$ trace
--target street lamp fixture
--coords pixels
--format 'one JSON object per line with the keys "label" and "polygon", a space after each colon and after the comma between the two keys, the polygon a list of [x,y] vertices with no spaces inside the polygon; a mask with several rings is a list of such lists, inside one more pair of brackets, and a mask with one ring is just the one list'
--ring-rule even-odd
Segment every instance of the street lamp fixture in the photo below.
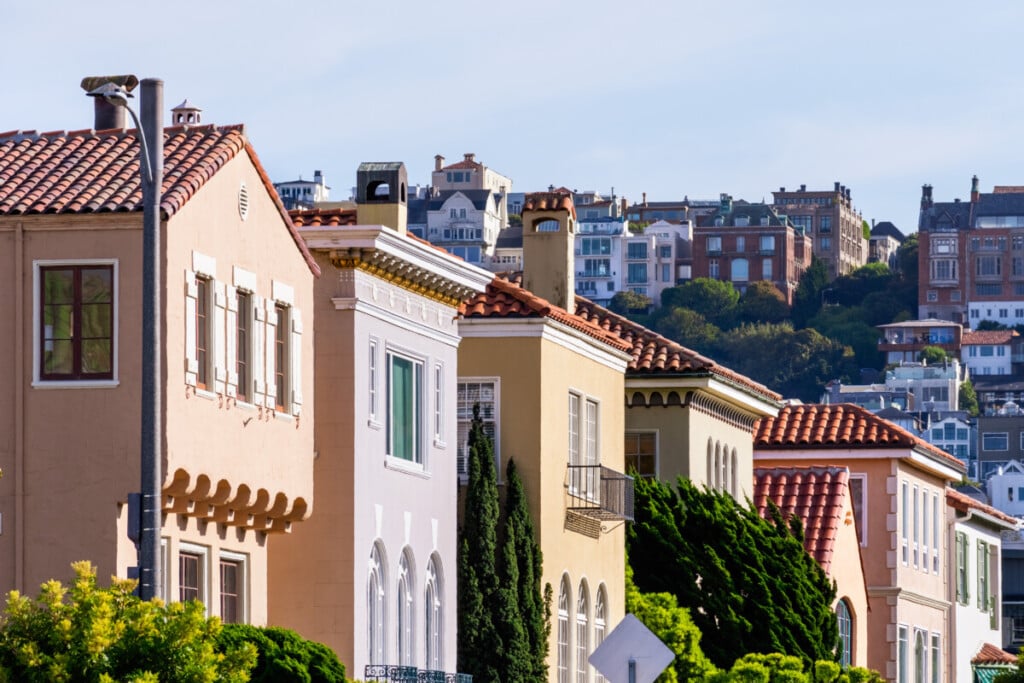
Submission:
{"label": "street lamp fixture", "polygon": [[101,98],[108,104],[126,109],[136,124],[141,148],[140,168],[143,200],[142,310],[141,425],[141,486],[138,547],[139,595],[145,601],[162,595],[162,568],[160,560],[160,534],[162,526],[162,447],[161,326],[160,317],[161,309],[159,249],[160,241],[160,207],[163,170],[163,82],[158,79],[142,79],[141,120],[127,103],[132,94],[116,83],[108,81],[88,91],[89,96]]}

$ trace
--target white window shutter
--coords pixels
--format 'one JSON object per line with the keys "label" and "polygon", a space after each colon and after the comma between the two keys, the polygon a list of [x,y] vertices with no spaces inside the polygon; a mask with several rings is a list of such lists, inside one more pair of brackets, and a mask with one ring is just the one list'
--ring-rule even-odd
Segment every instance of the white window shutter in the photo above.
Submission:
{"label": "white window shutter", "polygon": [[226,393],[226,369],[225,365],[226,355],[225,351],[226,345],[226,293],[224,284],[219,282],[213,282],[215,303],[214,308],[214,329],[212,354],[214,361],[214,380],[215,392],[221,394]]}
{"label": "white window shutter", "polygon": [[231,397],[236,397],[238,380],[237,371],[237,352],[236,348],[237,338],[237,299],[236,288],[231,285],[225,285],[226,299],[225,315],[226,323],[226,394]]}
{"label": "white window shutter", "polygon": [[185,270],[185,350],[186,354],[185,365],[185,379],[186,385],[195,387],[197,383],[198,369],[198,359],[196,339],[196,317],[198,292],[194,272]]}
{"label": "white window shutter", "polygon": [[266,312],[265,331],[265,357],[266,361],[265,382],[265,406],[272,409],[276,407],[276,380],[275,376],[276,336],[276,311],[275,302],[271,299],[267,299],[265,307]]}
{"label": "white window shutter", "polygon": [[294,306],[289,309],[289,319],[291,330],[289,341],[290,370],[291,398],[291,413],[296,416],[300,415],[302,400],[302,371],[301,348],[303,331],[300,310]]}
{"label": "white window shutter", "polygon": [[252,386],[253,395],[250,401],[255,405],[263,406],[265,402],[265,370],[266,364],[264,352],[265,344],[265,325],[266,317],[263,298],[253,295],[251,299],[251,315],[252,327],[251,331],[252,343],[252,356],[250,364],[253,388]]}

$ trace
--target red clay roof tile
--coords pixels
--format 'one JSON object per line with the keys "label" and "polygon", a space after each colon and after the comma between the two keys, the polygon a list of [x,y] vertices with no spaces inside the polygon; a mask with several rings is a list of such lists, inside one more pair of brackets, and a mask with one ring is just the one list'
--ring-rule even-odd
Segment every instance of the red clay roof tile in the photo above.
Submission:
{"label": "red clay roof tile", "polygon": [[946,492],[946,501],[948,506],[961,513],[965,514],[972,509],[977,510],[1005,522],[1015,525],[1018,521],[1015,517],[1004,513],[967,495],[953,489],[947,487]]}
{"label": "red clay roof tile", "polygon": [[1017,656],[1009,653],[997,646],[986,642],[971,661],[972,664],[1004,664],[1015,665],[1018,661]]}
{"label": "red clay roof tile", "polygon": [[1016,330],[995,330],[975,331],[963,330],[961,344],[965,346],[968,345],[988,345],[1009,344],[1014,337],[1020,336]]}
{"label": "red clay roof tile", "polygon": [[289,214],[294,224],[298,227],[329,227],[352,226],[357,224],[356,209],[346,209],[336,208],[323,210],[319,209],[299,209],[290,211]]}
{"label": "red clay roof tile", "polygon": [[546,317],[574,328],[620,351],[628,352],[631,348],[629,344],[614,334],[594,324],[582,316],[572,314],[510,281],[499,276],[493,279],[486,291],[464,302],[459,309],[459,314],[465,318],[539,318]]}
{"label": "red clay roof tile", "polygon": [[[0,134],[0,215],[27,215],[142,211],[142,196],[137,131],[114,129],[103,131],[90,130],[37,134],[33,131]],[[170,127],[164,129],[164,171],[161,189],[161,210],[168,219],[179,210],[226,164],[243,151],[248,155],[312,272],[319,276],[319,269],[291,222],[255,152],[247,140],[242,126],[208,126]]]}
{"label": "red clay roof tile", "polygon": [[568,211],[574,220],[576,219],[576,210],[572,198],[571,192],[563,188],[554,191],[529,193],[525,195],[523,204],[522,211],[547,211],[564,210]]}
{"label": "red clay roof tile", "polygon": [[897,425],[882,418],[854,404],[807,404],[784,406],[777,417],[763,418],[756,423],[754,437],[755,449],[789,449],[801,447],[830,448],[902,448],[923,450],[937,458],[962,470],[964,466],[961,461]]}
{"label": "red clay roof tile", "polygon": [[848,488],[849,472],[846,467],[826,466],[809,467],[779,468],[754,468],[754,479],[753,503],[761,516],[767,518],[769,513],[769,503],[775,505],[787,520],[794,516],[799,519],[804,531],[804,546],[807,551],[819,564],[825,572],[829,572],[840,527],[849,522],[842,517]]}
{"label": "red clay roof tile", "polygon": [[756,393],[769,400],[780,401],[781,396],[763,385],[644,327],[624,317],[614,313],[582,297],[576,296],[576,314],[615,334],[630,344],[633,358],[628,367],[628,373],[635,375],[653,374],[712,375]]}

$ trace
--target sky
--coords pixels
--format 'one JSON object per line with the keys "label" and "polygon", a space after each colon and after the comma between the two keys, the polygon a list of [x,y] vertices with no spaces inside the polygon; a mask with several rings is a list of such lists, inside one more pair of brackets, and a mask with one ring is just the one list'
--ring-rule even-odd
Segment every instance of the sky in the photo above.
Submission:
{"label": "sky", "polygon": [[360,161],[404,161],[412,184],[428,184],[437,153],[454,163],[466,153],[513,180],[513,191],[537,191],[553,185],[641,200],[717,199],[720,193],[758,203],[780,188],[830,189],[837,180],[851,189],[854,205],[866,220],[891,221],[906,234],[916,231],[922,184],[933,184],[936,202],[969,197],[972,174],[986,193],[995,185],[1024,185],[1018,147],[1024,138],[1024,73],[1020,48],[1024,3],[1008,1],[887,0],[805,1],[565,0],[392,2],[223,0],[154,2],[114,0],[40,0],[4,6],[4,39],[0,43],[7,93],[0,98],[0,130],[74,130],[92,126],[92,104],[79,87],[82,76],[126,73],[163,79],[166,109],[186,99],[203,109],[203,123],[243,125],[272,181],[307,179],[321,169],[335,199],[348,199]]}

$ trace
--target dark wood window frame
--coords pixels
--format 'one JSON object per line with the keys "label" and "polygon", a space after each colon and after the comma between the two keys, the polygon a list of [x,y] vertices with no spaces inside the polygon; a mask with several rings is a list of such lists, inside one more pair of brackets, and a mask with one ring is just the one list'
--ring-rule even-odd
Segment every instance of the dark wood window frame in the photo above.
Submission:
{"label": "dark wood window frame", "polygon": [[[39,335],[39,379],[50,381],[70,380],[74,381],[109,380],[114,378],[115,328],[116,305],[115,298],[116,283],[113,264],[71,264],[40,266],[39,287],[40,322]],[[102,271],[107,273],[109,287],[106,291],[106,300],[85,301],[87,288],[83,280],[83,274],[89,271]],[[55,301],[48,298],[47,275],[67,271],[71,274],[70,301]],[[106,307],[108,328],[104,333],[87,336],[82,324],[90,317],[84,313],[87,308],[94,310]],[[71,354],[70,365],[67,371],[59,372],[47,369],[49,354],[57,343],[67,344]],[[55,318],[59,317],[61,307],[69,312],[65,337],[57,337]],[[106,370],[89,372],[84,366],[88,363],[87,356],[94,362],[105,361]],[[105,353],[96,353],[96,344],[102,345],[105,341],[108,347]],[[95,347],[91,353],[84,350],[87,345]]]}

